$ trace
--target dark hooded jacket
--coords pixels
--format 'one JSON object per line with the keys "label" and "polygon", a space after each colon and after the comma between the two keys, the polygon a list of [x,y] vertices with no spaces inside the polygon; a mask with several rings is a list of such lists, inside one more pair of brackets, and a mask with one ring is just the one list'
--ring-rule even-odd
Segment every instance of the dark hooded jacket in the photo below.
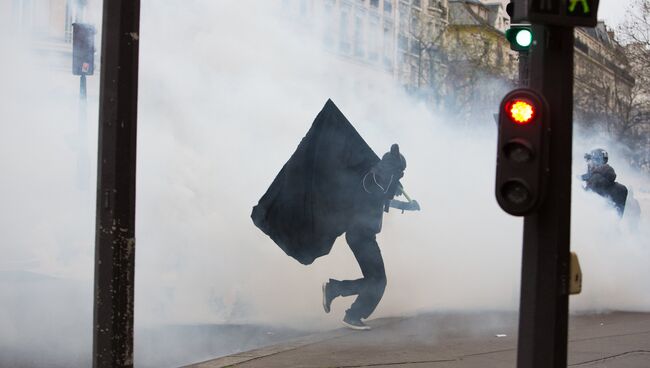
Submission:
{"label": "dark hooded jacket", "polygon": [[608,195],[611,188],[614,185],[616,177],[616,174],[614,170],[611,166],[607,164],[603,164],[590,169],[588,173],[582,176],[586,183],[586,188],[595,192],[601,195]]}
{"label": "dark hooded jacket", "polygon": [[585,182],[587,191],[588,189],[610,200],[614,204],[620,216],[623,214],[628,193],[627,187],[615,181],[617,176],[614,169],[609,164],[602,164],[589,169],[588,173],[583,175],[582,178]]}

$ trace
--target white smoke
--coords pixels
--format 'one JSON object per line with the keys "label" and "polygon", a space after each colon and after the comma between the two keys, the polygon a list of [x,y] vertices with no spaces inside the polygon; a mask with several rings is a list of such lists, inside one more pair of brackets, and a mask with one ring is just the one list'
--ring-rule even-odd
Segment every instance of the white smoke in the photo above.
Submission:
{"label": "white smoke", "polygon": [[[409,194],[421,203],[422,212],[402,214],[395,210],[384,216],[384,229],[378,237],[389,278],[385,296],[372,318],[434,310],[514,310],[518,308],[522,229],[522,220],[505,215],[497,206],[493,193],[496,145],[495,121],[458,121],[428,109],[402,92],[390,75],[326,52],[312,29],[318,21],[289,22],[279,2],[166,0],[142,3],[139,110],[136,254],[136,330],[158,324],[235,322],[283,324],[306,329],[335,327],[352,298],[336,300],[331,315],[324,314],[320,305],[320,283],[330,278],[358,278],[361,274],[345,242],[340,238],[331,254],[306,267],[288,257],[250,221],[250,211],[292,153],[327,99],[331,97],[378,155],[397,142],[409,163],[403,182]],[[76,354],[88,356],[92,304],[91,291],[94,247],[94,200],[98,75],[90,80],[89,128],[80,135],[77,118],[77,79],[57,71],[32,69],[26,52],[17,52],[2,60],[0,162],[3,179],[0,185],[2,232],[0,272],[33,272],[84,284],[65,300],[45,282],[33,281],[30,295],[20,294],[19,303],[8,303],[25,284],[0,280],[0,347],[25,346],[33,336],[46,336],[54,342],[63,324],[79,325]],[[648,279],[647,211],[636,229],[630,228],[597,196],[583,191],[574,181],[572,246],[580,256],[585,279],[583,295],[571,297],[572,310],[650,309],[650,291],[640,280]],[[582,153],[600,144],[612,151],[612,163],[623,184],[631,183],[640,198],[649,179],[632,171],[615,152],[615,143],[575,140],[574,175],[582,172]],[[52,324],[29,323],[36,310],[23,308],[26,303],[52,315]],[[91,167],[79,169],[84,143]],[[3,39],[3,48],[20,49]]]}
{"label": "white smoke", "polygon": [[[287,257],[249,221],[250,211],[299,142],[327,98],[333,99],[377,153],[381,154],[394,142],[399,142],[409,164],[404,182],[409,192],[423,205],[423,212],[401,215],[396,211],[385,216],[384,230],[379,236],[390,283],[376,315],[400,314],[425,309],[517,309],[521,250],[521,221],[501,213],[493,198],[495,126],[493,121],[471,122],[451,120],[406,97],[389,77],[323,51],[318,34],[308,22],[289,25],[269,14],[276,12],[278,3],[257,7],[253,14],[241,3],[195,4],[182,10],[172,7],[145,8],[143,19],[143,49],[143,63],[156,64],[156,70],[143,71],[141,108],[153,114],[141,114],[140,189],[142,204],[157,202],[148,216],[146,204],[140,206],[138,262],[140,266],[155,258],[169,274],[152,273],[151,280],[169,280],[179,306],[164,300],[165,318],[188,319],[188,307],[192,318],[243,318],[259,320],[332,325],[350,300],[335,303],[335,316],[321,316],[318,284],[329,277],[355,278],[361,275],[345,243],[339,240],[332,253],[306,268]],[[600,292],[591,287],[590,251],[603,252],[594,245],[583,250],[581,243],[608,245],[612,237],[619,238],[619,222],[604,204],[601,212],[589,207],[603,201],[581,190],[576,181],[574,219],[573,243],[585,260],[585,294],[575,298],[575,308],[614,308],[628,305],[639,296],[632,292],[609,304],[581,302]],[[166,28],[167,33],[148,34],[146,30],[164,28],[159,22],[179,12],[210,14],[210,23],[193,18],[192,26],[182,29]],[[206,300],[215,296],[217,305],[241,303],[247,313],[237,316],[237,308],[218,314]],[[157,189],[170,197],[147,202]],[[141,309],[159,297],[140,297]],[[145,273],[159,268],[142,266],[138,280],[142,282]],[[581,163],[582,145],[576,143],[576,164]],[[157,229],[180,229],[169,233],[147,229],[156,222]],[[626,164],[614,161],[620,173],[626,172]],[[634,274],[635,266],[625,265],[625,269]],[[630,233],[628,242],[640,244]],[[169,254],[159,254],[166,243]],[[150,79],[156,91],[146,89]],[[147,178],[157,181],[149,186]]]}
{"label": "white smoke", "polygon": [[[650,270],[646,266],[650,260],[650,245],[647,240],[650,235],[650,176],[630,167],[623,155],[625,148],[618,143],[602,137],[579,138],[575,140],[573,169],[575,176],[586,172],[586,164],[581,155],[595,148],[606,148],[609,153],[609,163],[616,170],[617,176],[616,180],[629,188],[628,203],[623,219],[619,219],[615,209],[604,199],[593,193],[582,190],[579,180],[574,179],[572,225],[572,248],[578,254],[584,274],[583,293],[571,299],[576,309],[590,311],[615,310],[625,310],[646,311],[650,310],[650,289],[641,281],[650,276]],[[634,217],[634,209],[630,202],[631,197],[641,205],[641,218]]]}
{"label": "white smoke", "polygon": [[[492,198],[495,124],[489,120],[478,131],[458,130],[417,102],[409,99],[387,74],[350,63],[324,51],[319,41],[309,38],[309,23],[304,24],[303,36],[268,13],[276,11],[275,5],[260,5],[253,14],[240,3],[195,3],[182,9],[172,6],[143,7],[142,48],[142,67],[139,168],[137,314],[144,320],[217,320],[238,317],[256,320],[332,326],[340,316],[341,308],[336,301],[337,317],[323,316],[319,306],[320,283],[330,277],[357,277],[361,274],[345,242],[338,242],[331,255],[306,268],[287,256],[250,222],[250,211],[299,142],[327,98],[332,98],[379,155],[395,142],[400,143],[409,163],[404,184],[424,208],[423,213],[386,215],[384,229],[380,237],[390,283],[377,315],[395,314],[427,308],[499,308],[516,305],[520,222],[501,213]],[[170,28],[162,25],[174,14],[183,20],[185,14],[210,14],[210,22],[194,18],[191,27]],[[216,308],[237,301],[247,313],[239,316],[236,310]],[[471,254],[493,254],[487,266],[483,257]],[[489,232],[496,227],[505,226],[509,231]]]}
{"label": "white smoke", "polygon": [[2,176],[0,183],[0,254],[0,362],[2,366],[39,366],[49,361],[53,367],[62,361],[72,365],[83,365],[88,358],[92,339],[92,288],[94,240],[94,159],[96,155],[97,125],[97,83],[90,79],[91,99],[88,117],[89,126],[83,127],[79,117],[79,77],[72,76],[70,72],[50,68],[59,65],[55,57],[31,52],[33,39],[22,33],[7,33],[0,36],[0,49],[6,50],[0,63],[0,169]]}

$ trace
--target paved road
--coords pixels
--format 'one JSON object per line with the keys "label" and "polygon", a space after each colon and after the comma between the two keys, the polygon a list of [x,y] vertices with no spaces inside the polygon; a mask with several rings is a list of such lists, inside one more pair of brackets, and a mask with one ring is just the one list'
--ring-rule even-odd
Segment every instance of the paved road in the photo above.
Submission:
{"label": "paved road", "polygon": [[[508,313],[431,314],[405,318],[392,318],[370,321],[375,328],[367,333],[341,329],[294,340],[283,344],[233,355],[191,366],[193,368],[212,368],[233,366],[239,368],[312,367],[379,367],[420,368],[424,367],[445,368],[502,368],[515,367],[517,315]],[[570,322],[569,367],[650,368],[650,314],[616,312],[604,314],[572,316]]]}

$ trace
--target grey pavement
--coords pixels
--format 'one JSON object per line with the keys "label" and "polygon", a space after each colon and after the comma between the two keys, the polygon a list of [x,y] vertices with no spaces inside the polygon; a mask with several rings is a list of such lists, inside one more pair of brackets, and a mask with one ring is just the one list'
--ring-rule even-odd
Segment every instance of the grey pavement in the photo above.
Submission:
{"label": "grey pavement", "polygon": [[[504,368],[516,366],[517,314],[511,313],[486,312],[482,313],[439,313],[400,318],[388,318],[368,321],[373,331],[356,331],[340,329],[293,340],[285,343],[196,364],[191,368],[207,368],[230,367],[244,368],[305,367],[379,367],[420,368],[424,367],[445,368]],[[650,368],[650,313],[612,312],[601,314],[572,315],[570,319],[569,336],[569,367],[602,368]]]}

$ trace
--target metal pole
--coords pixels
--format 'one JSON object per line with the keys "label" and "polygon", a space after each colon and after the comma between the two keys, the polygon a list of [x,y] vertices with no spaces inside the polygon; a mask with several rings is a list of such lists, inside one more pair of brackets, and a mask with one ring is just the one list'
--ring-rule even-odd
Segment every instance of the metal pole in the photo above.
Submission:
{"label": "metal pole", "polygon": [[545,26],[533,25],[533,32],[537,44],[532,48],[530,64],[530,87],[539,91],[547,98],[550,108],[551,139],[550,144],[550,172],[545,201],[537,213],[525,218],[518,345],[517,368],[567,368],[568,309],[570,246],[571,174],[572,142],[573,72],[574,32],[573,27]]}
{"label": "metal pole", "polygon": [[79,137],[77,165],[77,181],[79,188],[84,191],[88,190],[89,172],[90,163],[89,162],[88,151],[86,142],[87,142],[87,83],[86,75],[80,75],[80,97],[79,104],[78,131]]}
{"label": "metal pole", "polygon": [[518,52],[519,58],[519,64],[518,83],[519,87],[529,87],[529,51],[523,52]]}
{"label": "metal pole", "polygon": [[84,106],[87,100],[87,84],[86,75],[81,74],[80,79],[80,100],[82,104],[83,107]]}
{"label": "metal pole", "polygon": [[93,349],[93,368],[133,367],[133,313],[134,299],[135,205],[138,57],[140,0],[104,0],[103,5],[99,121],[98,171],[97,196],[94,302]]}

